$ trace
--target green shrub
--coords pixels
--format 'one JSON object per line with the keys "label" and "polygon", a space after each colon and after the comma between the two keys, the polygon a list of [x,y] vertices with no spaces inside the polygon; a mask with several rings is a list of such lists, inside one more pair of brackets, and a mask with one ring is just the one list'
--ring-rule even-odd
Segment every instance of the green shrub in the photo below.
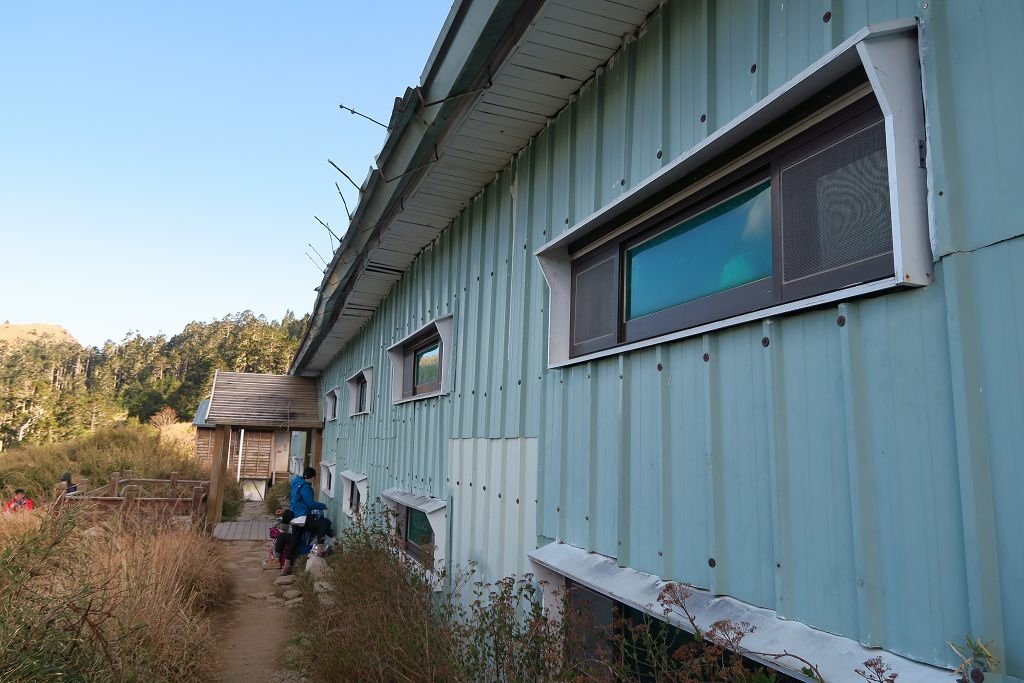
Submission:
{"label": "green shrub", "polygon": [[[542,606],[540,589],[531,575],[504,578],[492,583],[475,581],[472,566],[448,576],[429,573],[403,553],[385,515],[378,508],[343,530],[322,578],[333,586],[326,595],[308,594],[305,599],[314,605],[303,622],[301,649],[318,653],[316,657],[296,658],[315,680],[420,681],[507,683],[554,681],[605,683],[732,681],[739,683],[769,683],[785,678],[735,653],[744,651],[740,641],[754,629],[748,624],[723,620],[701,630],[686,604],[693,592],[682,584],[668,584],[654,609],[690,625],[693,636],[634,609],[631,615],[618,614],[611,626],[594,625],[590,606],[574,606],[563,593],[556,618]],[[786,653],[757,653],[766,660],[802,664],[808,677],[820,681],[820,674],[808,660]]]}
{"label": "green shrub", "polygon": [[278,508],[288,507],[290,496],[290,485],[287,479],[279,482],[269,489],[265,499],[266,511],[272,515],[276,515]]}
{"label": "green shrub", "polygon": [[227,521],[236,519],[241,511],[244,504],[244,492],[240,483],[229,477],[225,482],[222,509],[222,520]]}
{"label": "green shrub", "polygon": [[[474,582],[471,569],[452,578],[455,592],[434,590],[447,581],[444,575],[430,574],[399,552],[387,520],[377,511],[342,531],[323,578],[334,586],[325,605],[313,594],[306,598],[315,604],[310,623],[304,626],[305,646],[319,655],[306,661],[314,680],[423,681],[525,681],[562,680],[569,676],[563,655],[566,623],[549,619],[539,600],[539,590],[530,577],[504,579],[493,584]],[[472,584],[472,595],[464,601],[461,591]]]}

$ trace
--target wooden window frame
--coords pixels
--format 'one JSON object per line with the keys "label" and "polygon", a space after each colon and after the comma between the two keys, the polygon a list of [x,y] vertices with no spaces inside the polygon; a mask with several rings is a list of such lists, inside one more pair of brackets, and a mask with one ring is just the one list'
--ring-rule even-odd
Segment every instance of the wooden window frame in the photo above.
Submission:
{"label": "wooden window frame", "polygon": [[[852,285],[894,277],[894,263],[891,251],[792,282],[783,283],[783,227],[781,204],[782,170],[883,121],[883,115],[875,98],[867,97],[845,107],[780,145],[758,156],[721,179],[675,205],[644,220],[627,231],[609,238],[584,241],[570,245],[571,265],[569,340],[571,358],[609,349],[822,294],[841,290]],[[626,287],[626,251],[765,181],[771,183],[772,274],[764,278],[629,320],[625,316]],[[616,281],[606,284],[616,309],[617,329],[600,337],[576,342],[576,274],[610,258],[615,260]]]}

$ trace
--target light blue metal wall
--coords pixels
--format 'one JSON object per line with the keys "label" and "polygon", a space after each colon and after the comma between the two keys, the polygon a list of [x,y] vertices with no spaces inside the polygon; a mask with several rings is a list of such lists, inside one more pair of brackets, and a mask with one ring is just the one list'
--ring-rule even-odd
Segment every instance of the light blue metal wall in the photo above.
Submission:
{"label": "light blue metal wall", "polygon": [[[540,459],[538,533],[618,558],[620,564],[731,595],[813,626],[931,663],[955,664],[946,642],[968,634],[995,642],[1012,674],[1024,675],[1024,465],[1019,433],[1024,423],[1024,210],[1016,185],[1024,175],[1024,130],[1017,121],[1024,102],[1024,4],[1016,1],[708,1],[667,3],[611,63],[415,263],[358,337],[339,355],[321,381],[325,391],[368,364],[376,368],[373,414],[327,424],[324,459],[369,475],[372,496],[391,486],[448,499],[447,439],[539,437]],[[914,15],[920,16],[938,263],[935,284],[749,325],[560,370],[546,370],[547,288],[532,255],[536,248],[634,185],[770,92],[865,24]],[[454,313],[454,390],[446,397],[392,406],[386,348],[430,319]]]}

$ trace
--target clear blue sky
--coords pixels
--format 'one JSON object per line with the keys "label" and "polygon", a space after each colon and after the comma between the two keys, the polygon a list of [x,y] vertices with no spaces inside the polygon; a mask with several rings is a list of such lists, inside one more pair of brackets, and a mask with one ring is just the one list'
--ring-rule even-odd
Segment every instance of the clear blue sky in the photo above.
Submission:
{"label": "clear blue sky", "polygon": [[246,309],[279,319],[289,307],[299,315],[310,310],[322,275],[305,256],[308,241],[330,260],[328,233],[312,218],[320,215],[341,235],[348,223],[333,184],[337,179],[354,207],[355,191],[325,162],[330,157],[361,183],[382,143],[384,129],[337,109],[342,102],[387,122],[395,98],[416,83],[451,4],[447,0],[242,2],[31,2],[0,0],[0,321],[57,323],[86,345],[121,339],[129,331],[174,334],[191,320],[208,320]]}

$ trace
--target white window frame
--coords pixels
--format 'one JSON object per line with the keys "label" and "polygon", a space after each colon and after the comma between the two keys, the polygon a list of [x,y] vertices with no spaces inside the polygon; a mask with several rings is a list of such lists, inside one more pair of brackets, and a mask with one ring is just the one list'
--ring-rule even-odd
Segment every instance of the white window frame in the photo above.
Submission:
{"label": "white window frame", "polygon": [[324,397],[325,401],[324,407],[325,419],[328,421],[337,421],[339,413],[340,391],[339,387],[335,387],[325,393]]}
{"label": "white window frame", "polygon": [[[425,514],[434,534],[433,567],[425,567],[429,571],[440,572],[444,569],[446,556],[447,542],[447,501],[440,499],[416,494],[395,488],[381,492],[381,499],[387,508],[394,523],[398,520],[404,520],[406,508],[411,508],[419,510]],[[407,553],[403,553],[408,561],[419,564],[417,560]],[[440,590],[441,586],[437,584],[434,590]]]}
{"label": "white window frame", "polygon": [[[923,164],[927,144],[916,23],[910,19],[864,28],[761,101],[632,189],[534,252],[549,287],[549,315],[548,368],[561,367],[701,334],[727,327],[901,286],[924,286],[932,282],[934,230],[928,210],[927,172]],[[867,72],[869,93],[876,98],[884,118],[893,238],[894,277],[864,283],[678,331],[577,356],[571,356],[571,293],[572,259],[569,246],[610,225],[617,225],[612,235],[619,234],[690,196],[775,146],[783,143],[838,109],[834,105],[751,150],[748,154],[627,221],[625,215],[670,190],[689,174],[743,142],[860,65]]]}
{"label": "white window frame", "polygon": [[[451,360],[454,352],[453,316],[449,315],[428,322],[387,349],[392,368],[392,404],[398,404],[450,394],[452,384]],[[421,338],[431,330],[432,327],[441,341],[440,376],[440,388],[436,391],[404,397],[406,347],[410,341]]]}
{"label": "white window frame", "polygon": [[[362,513],[366,510],[369,496],[368,479],[366,475],[349,470],[340,473],[341,482],[343,487],[341,495],[341,508],[343,513],[350,518],[355,518],[357,513]],[[350,491],[353,484],[355,485],[360,497],[359,510],[354,509],[351,498]]]}
{"label": "white window frame", "polygon": [[[374,370],[372,366],[368,366],[358,371],[346,380],[346,386],[348,398],[348,405],[347,413],[349,417],[354,417],[358,415],[365,415],[372,412],[373,394],[373,380]],[[366,385],[366,403],[363,410],[358,410],[358,391],[360,378],[365,379]]]}
{"label": "white window frame", "polygon": [[320,465],[320,491],[333,499],[335,496],[336,482],[335,471],[336,463],[322,463]]}

